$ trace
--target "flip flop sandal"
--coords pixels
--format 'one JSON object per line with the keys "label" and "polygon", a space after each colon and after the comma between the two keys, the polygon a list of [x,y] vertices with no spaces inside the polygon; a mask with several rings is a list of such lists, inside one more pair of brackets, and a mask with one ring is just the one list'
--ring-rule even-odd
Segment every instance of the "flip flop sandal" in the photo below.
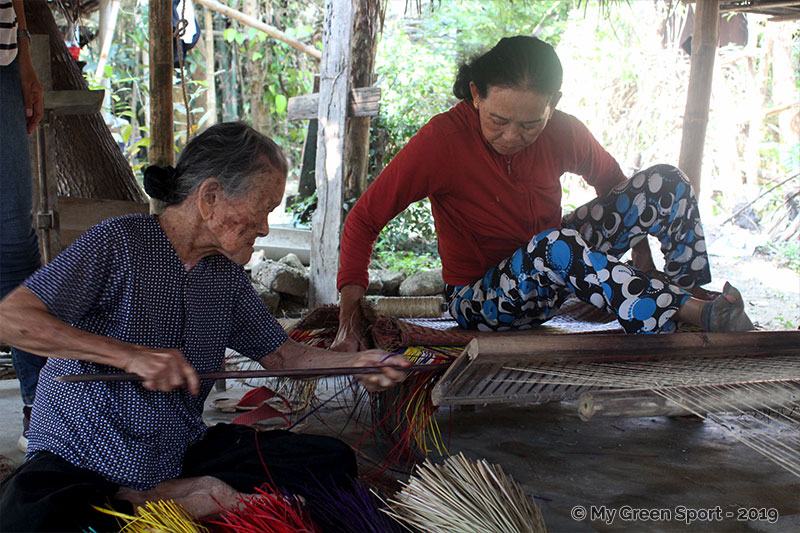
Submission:
{"label": "flip flop sandal", "polygon": [[269,419],[280,418],[284,421],[286,427],[288,428],[291,424],[288,418],[283,413],[271,406],[265,403],[252,410],[236,417],[230,422],[233,424],[238,424],[252,426]]}
{"label": "flip flop sandal", "polygon": [[232,413],[240,411],[249,411],[257,408],[266,402],[275,403],[283,403],[287,410],[292,410],[289,402],[281,395],[266,387],[262,386],[249,391],[245,395],[240,398],[224,397],[219,397],[212,400],[211,406],[223,412]]}

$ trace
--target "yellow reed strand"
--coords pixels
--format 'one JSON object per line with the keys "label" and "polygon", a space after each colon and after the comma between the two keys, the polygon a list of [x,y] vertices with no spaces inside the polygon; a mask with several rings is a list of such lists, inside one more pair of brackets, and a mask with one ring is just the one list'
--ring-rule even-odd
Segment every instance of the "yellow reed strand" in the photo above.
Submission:
{"label": "yellow reed strand", "polygon": [[180,505],[171,500],[154,502],[147,502],[144,507],[139,507],[136,516],[129,515],[116,511],[110,507],[104,508],[93,506],[95,510],[118,518],[125,522],[120,531],[124,533],[151,533],[155,531],[161,531],[173,533],[204,533],[209,530],[200,524]]}

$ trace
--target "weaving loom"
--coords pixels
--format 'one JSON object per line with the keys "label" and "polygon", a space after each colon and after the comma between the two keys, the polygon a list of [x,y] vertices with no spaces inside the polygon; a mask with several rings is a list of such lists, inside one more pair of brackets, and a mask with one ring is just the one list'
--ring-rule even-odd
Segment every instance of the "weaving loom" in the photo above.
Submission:
{"label": "weaving loom", "polygon": [[[367,332],[378,347],[408,356],[414,363],[450,363],[446,372],[427,372],[412,377],[399,388],[372,396],[373,418],[385,437],[396,444],[386,461],[392,463],[404,458],[417,460],[431,451],[448,454],[434,416],[437,406],[497,403],[538,404],[563,401],[585,420],[601,416],[648,416],[694,414],[703,417],[800,477],[800,331],[760,331],[743,333],[715,334],[687,330],[671,335],[625,335],[614,318],[580,301],[571,300],[545,325],[526,331],[502,332],[476,332],[461,329],[450,319],[402,319],[380,316],[370,309],[365,310],[370,326]],[[337,325],[337,308],[316,309],[295,327],[291,334],[296,340],[324,344],[332,339]],[[712,413],[739,412],[739,425],[723,424]]]}
{"label": "weaving loom", "polygon": [[[800,331],[757,331],[743,333],[713,334],[698,332],[659,336],[633,336],[614,334],[598,334],[506,339],[500,342],[484,338],[474,339],[434,387],[432,395],[435,405],[489,403],[540,403],[577,399],[581,418],[588,419],[599,413],[608,416],[643,416],[693,414],[704,417],[744,444],[800,477]],[[740,415],[736,427],[720,422],[713,413],[732,412]]]}

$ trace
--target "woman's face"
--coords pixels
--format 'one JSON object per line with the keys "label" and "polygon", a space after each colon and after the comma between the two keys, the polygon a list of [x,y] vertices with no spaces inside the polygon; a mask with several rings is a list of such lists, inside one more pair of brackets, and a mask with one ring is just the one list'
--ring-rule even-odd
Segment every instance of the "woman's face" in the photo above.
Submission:
{"label": "woman's face", "polygon": [[286,176],[278,171],[273,171],[257,177],[252,189],[240,197],[227,196],[223,192],[212,207],[211,214],[207,221],[208,229],[214,237],[216,250],[240,266],[248,262],[254,250],[253,246],[256,238],[265,236],[269,233],[268,214],[282,202],[286,180]]}
{"label": "woman's face", "polygon": [[482,134],[495,150],[502,155],[512,155],[533,143],[541,133],[552,115],[560,94],[554,98],[549,94],[540,93],[532,90],[492,86],[488,87],[486,97],[482,99],[475,85],[471,82],[470,87],[474,102],[478,109]]}

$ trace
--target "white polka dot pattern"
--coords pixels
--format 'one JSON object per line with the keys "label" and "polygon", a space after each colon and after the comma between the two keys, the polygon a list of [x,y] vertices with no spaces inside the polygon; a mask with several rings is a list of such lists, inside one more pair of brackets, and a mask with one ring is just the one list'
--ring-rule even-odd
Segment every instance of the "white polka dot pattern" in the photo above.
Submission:
{"label": "white polka dot pattern", "polygon": [[[143,346],[179,349],[199,373],[220,370],[226,347],[257,360],[285,343],[286,334],[254,291],[244,270],[220,254],[206,257],[187,273],[155,216],[131,215],[108,220],[90,229],[58,257],[29,278],[24,285],[38,295],[56,317],[83,330]],[[203,403],[213,384],[213,380],[203,380],[198,398],[181,389],[166,393],[145,390],[139,383],[57,383],[52,377],[69,374],[112,372],[123,372],[115,368],[79,360],[50,358],[41,373],[29,434],[29,457],[42,450],[52,451],[75,465],[101,473],[110,481],[143,491],[180,474],[185,449],[206,433],[202,418]]]}

